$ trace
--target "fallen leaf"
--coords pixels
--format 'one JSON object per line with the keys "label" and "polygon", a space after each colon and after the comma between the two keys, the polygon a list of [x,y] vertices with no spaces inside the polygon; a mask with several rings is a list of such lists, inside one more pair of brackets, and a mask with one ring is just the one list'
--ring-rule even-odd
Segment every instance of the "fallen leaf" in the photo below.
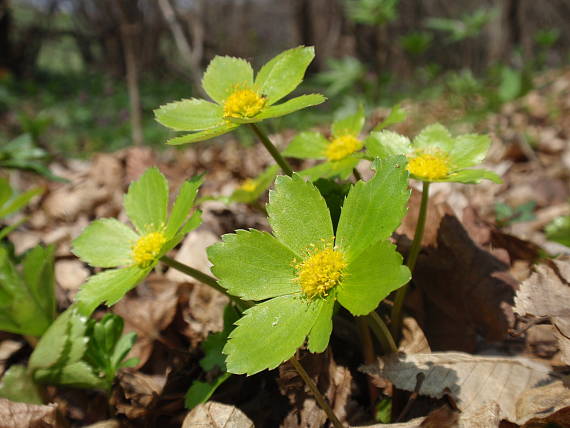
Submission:
{"label": "fallen leaf", "polygon": [[89,271],[81,261],[77,260],[60,260],[55,263],[55,275],[58,285],[67,291],[75,294],[81,285],[89,276]]}
{"label": "fallen leaf", "polygon": [[515,297],[515,304],[514,311],[522,316],[531,315],[538,317],[548,317],[556,328],[555,335],[558,339],[562,356],[562,361],[570,365],[570,307],[568,303],[570,299],[570,258],[566,258],[552,261],[553,265],[538,265],[535,272],[525,281],[521,285]]}
{"label": "fallen leaf", "polygon": [[418,374],[423,373],[425,377],[418,394],[438,398],[448,395],[455,400],[459,409],[466,415],[480,412],[492,402],[500,405],[500,418],[515,422],[519,419],[516,410],[517,399],[526,391],[536,386],[550,381],[549,369],[542,364],[523,358],[473,356],[461,353],[434,353],[410,355],[395,354],[382,360],[379,374],[389,379],[397,388],[412,392],[416,387]]}
{"label": "fallen leaf", "polygon": [[254,428],[254,424],[244,413],[237,408],[231,405],[214,402],[207,402],[196,407],[186,416],[181,427],[184,428]]}
{"label": "fallen leaf", "polygon": [[[206,273],[210,273],[211,264],[207,258],[206,249],[210,246],[219,241],[219,238],[207,228],[201,227],[192,232],[185,238],[181,247],[176,253],[175,260],[192,267],[198,270]],[[196,282],[195,279],[177,270],[170,268],[165,277],[170,280],[183,283],[186,282]]]}
{"label": "fallen leaf", "polygon": [[56,404],[41,405],[37,405],[22,403],[17,403],[4,399],[0,398],[0,428],[62,428],[66,426],[58,414],[58,409]]}
{"label": "fallen leaf", "polygon": [[549,424],[553,424],[562,427],[570,426],[570,390],[564,386],[562,381],[557,381],[548,385],[534,388],[523,393],[518,399],[516,405],[516,409],[517,423],[525,427],[532,428],[545,427]]}
{"label": "fallen leaf", "polygon": [[166,380],[164,376],[152,376],[141,373],[128,370],[125,370],[118,373],[118,387],[115,388],[111,400],[112,405],[116,406],[117,412],[125,415],[130,419],[135,419],[140,418],[147,414],[158,398],[164,386]]}
{"label": "fallen leaf", "polygon": [[399,351],[408,354],[427,353],[431,352],[428,342],[422,330],[415,319],[412,317],[405,317],[403,321],[402,329],[402,339],[399,345]]}

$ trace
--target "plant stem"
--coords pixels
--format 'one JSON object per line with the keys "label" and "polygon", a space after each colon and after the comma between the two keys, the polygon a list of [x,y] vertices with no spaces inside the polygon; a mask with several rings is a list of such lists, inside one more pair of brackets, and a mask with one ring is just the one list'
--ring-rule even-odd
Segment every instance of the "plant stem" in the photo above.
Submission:
{"label": "plant stem", "polygon": [[[429,182],[423,182],[422,195],[419,213],[415,232],[406,264],[412,273],[413,274],[418,255],[421,249],[421,244],[425,227],[427,213],[429,194]],[[397,291],[394,303],[391,313],[391,329],[393,336],[397,338],[400,336],[400,332],[403,315],[402,310],[409,283],[407,283]]]}
{"label": "plant stem", "polygon": [[[376,357],[373,345],[369,327],[365,317],[356,317],[357,325],[361,342],[362,350],[364,361],[366,365],[371,365],[375,363]],[[378,396],[378,391],[371,378],[367,376],[367,380],[369,392],[370,403],[373,404],[375,403]]]}
{"label": "plant stem", "polygon": [[282,157],[280,153],[267,136],[255,123],[250,123],[249,126],[260,140],[265,147],[285,174],[292,177],[293,171],[288,162]]}
{"label": "plant stem", "polygon": [[294,356],[289,360],[295,369],[299,374],[311,391],[320,407],[324,410],[327,415],[328,419],[332,422],[335,428],[344,428],[343,426],[324,397],[320,392],[315,384],[295,356]]}
{"label": "plant stem", "polygon": [[382,319],[377,313],[376,311],[373,311],[366,316],[369,325],[376,337],[381,344],[386,354],[397,352],[397,347],[392,335],[389,330],[387,326]]}
{"label": "plant stem", "polygon": [[167,256],[163,256],[159,259],[168,266],[196,279],[197,280],[211,287],[230,298],[240,308],[247,308],[253,305],[249,302],[244,301],[235,296],[230,295],[224,288],[220,286],[215,278],[209,275],[195,269],[185,264],[179,262]]}

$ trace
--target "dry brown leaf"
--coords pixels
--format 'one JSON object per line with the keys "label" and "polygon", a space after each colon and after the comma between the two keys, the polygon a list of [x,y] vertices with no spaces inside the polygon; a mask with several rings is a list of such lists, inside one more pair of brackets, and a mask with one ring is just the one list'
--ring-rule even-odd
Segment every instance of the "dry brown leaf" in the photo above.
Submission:
{"label": "dry brown leaf", "polygon": [[24,403],[17,403],[4,399],[0,398],[0,428],[62,428],[66,426],[59,416],[56,404],[40,405],[36,405]]}
{"label": "dry brown leaf", "polygon": [[402,339],[399,346],[399,351],[408,354],[427,353],[431,352],[428,342],[422,330],[415,319],[412,317],[405,317],[403,321]]}
{"label": "dry brown leaf", "polygon": [[549,423],[557,424],[562,427],[570,426],[570,390],[564,386],[562,381],[557,381],[548,385],[535,388],[525,392],[520,396],[516,404],[516,414],[518,419],[516,422],[524,427],[533,428],[545,426]]}
{"label": "dry brown leaf", "polygon": [[[176,253],[175,260],[188,265],[203,272],[209,273],[211,264],[208,260],[206,252],[206,248],[219,241],[218,237],[208,229],[202,227],[190,233],[185,239],[181,247]],[[193,278],[174,269],[170,269],[165,276],[170,280],[178,282],[197,282]]]}
{"label": "dry brown leaf", "polygon": [[517,421],[516,403],[521,394],[539,384],[550,381],[549,369],[541,364],[524,358],[492,357],[473,356],[461,353],[434,353],[410,355],[395,354],[382,360],[380,374],[390,380],[398,388],[412,392],[416,388],[418,374],[423,373],[425,378],[418,393],[439,399],[448,394],[454,399],[464,416],[485,411],[485,406],[497,402],[500,407],[500,417],[513,422]]}
{"label": "dry brown leaf", "polygon": [[156,401],[164,386],[166,380],[164,376],[152,376],[146,375],[140,372],[128,371],[120,371],[117,377],[118,379],[118,387],[114,389],[114,393],[111,402],[116,408],[118,413],[124,414],[130,419],[136,419],[144,416]]}
{"label": "dry brown leaf", "polygon": [[244,413],[234,406],[215,402],[207,402],[196,407],[186,416],[182,424],[182,428],[254,428],[254,424]]}
{"label": "dry brown leaf", "polygon": [[121,428],[121,425],[119,421],[115,419],[110,419],[108,420],[102,421],[89,425],[83,428]]}
{"label": "dry brown leaf", "polygon": [[71,292],[73,296],[89,276],[89,271],[82,262],[76,259],[77,260],[60,260],[55,263],[55,275],[58,285],[67,291]]}
{"label": "dry brown leaf", "polygon": [[559,342],[563,360],[566,364],[570,364],[570,306],[567,302],[570,302],[570,258],[552,261],[559,273],[545,265],[538,265],[535,272],[525,281],[521,285],[516,295],[514,311],[522,316],[531,315],[538,317],[548,317],[557,329],[556,336]]}

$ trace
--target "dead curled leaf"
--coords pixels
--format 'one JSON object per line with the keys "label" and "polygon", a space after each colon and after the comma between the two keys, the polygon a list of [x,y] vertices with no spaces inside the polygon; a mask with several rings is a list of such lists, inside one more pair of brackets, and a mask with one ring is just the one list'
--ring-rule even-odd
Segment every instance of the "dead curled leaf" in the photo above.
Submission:
{"label": "dead curled leaf", "polygon": [[9,400],[0,398],[0,428],[62,428],[66,426],[58,415],[58,409],[56,404],[40,405],[36,405],[24,403],[16,403]]}
{"label": "dead curled leaf", "polygon": [[474,414],[493,416],[493,412],[489,413],[489,406],[499,405],[499,413],[495,416],[516,423],[526,416],[518,413],[517,401],[525,393],[533,388],[552,381],[548,367],[525,358],[474,356],[462,353],[438,353],[407,355],[399,353],[383,359],[377,374],[387,378],[398,388],[412,392],[416,387],[418,374],[423,373],[425,378],[419,391],[420,395],[438,398],[448,395],[455,400],[463,418],[480,419],[480,415],[474,418]]}
{"label": "dead curled leaf", "polygon": [[199,405],[189,412],[182,424],[182,428],[254,428],[254,424],[244,413],[234,406],[215,402],[208,402]]}
{"label": "dead curled leaf", "polygon": [[558,260],[553,260],[554,268],[544,265],[538,265],[535,272],[525,281],[521,285],[516,295],[514,311],[522,316],[531,315],[538,317],[548,317],[556,328],[555,335],[558,339],[562,360],[565,364],[570,364],[570,307],[568,303],[570,299],[570,257]]}

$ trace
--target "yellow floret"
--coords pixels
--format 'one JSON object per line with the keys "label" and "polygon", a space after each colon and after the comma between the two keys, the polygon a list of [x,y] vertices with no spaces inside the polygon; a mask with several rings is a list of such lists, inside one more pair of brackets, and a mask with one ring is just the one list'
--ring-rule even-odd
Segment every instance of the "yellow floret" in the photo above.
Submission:
{"label": "yellow floret", "polygon": [[449,174],[450,170],[448,157],[444,152],[432,153],[434,154],[420,153],[409,159],[407,168],[410,173],[420,178],[428,180],[435,180],[444,178]]}
{"label": "yellow floret", "polygon": [[244,180],[242,184],[239,186],[239,190],[241,190],[247,192],[253,192],[256,188],[256,183],[254,179],[249,178],[245,180]]}
{"label": "yellow floret", "polygon": [[223,115],[227,118],[231,117],[236,118],[250,118],[258,114],[265,106],[266,102],[266,98],[260,95],[254,91],[249,89],[237,89],[225,100],[223,108]]}
{"label": "yellow floret", "polygon": [[352,135],[345,135],[336,138],[330,142],[326,149],[326,156],[328,160],[334,161],[343,159],[349,155],[361,149],[363,145],[362,142]]}
{"label": "yellow floret", "polygon": [[132,247],[132,258],[136,265],[143,268],[146,267],[154,261],[158,256],[167,240],[165,236],[162,232],[151,232],[139,238]]}
{"label": "yellow floret", "polygon": [[299,283],[304,294],[309,298],[327,296],[329,290],[337,285],[341,282],[343,275],[343,271],[347,265],[343,252],[328,246],[323,249],[314,249],[308,252],[308,257],[294,266],[297,271],[297,276],[295,280]]}

